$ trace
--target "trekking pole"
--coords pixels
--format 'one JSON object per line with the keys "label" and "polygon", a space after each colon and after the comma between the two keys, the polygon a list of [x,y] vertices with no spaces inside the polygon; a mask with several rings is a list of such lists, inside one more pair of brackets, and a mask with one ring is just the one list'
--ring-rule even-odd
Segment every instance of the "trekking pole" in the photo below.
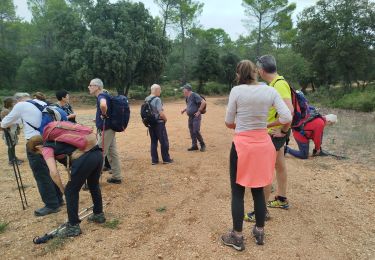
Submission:
{"label": "trekking pole", "polygon": [[26,197],[23,183],[18,165],[18,164],[14,149],[15,146],[12,141],[9,131],[6,129],[4,129],[4,132],[7,144],[12,147],[12,154],[10,155],[12,158],[12,164],[16,181],[22,205],[23,210],[25,210],[28,205]]}
{"label": "trekking pole", "polygon": [[333,157],[339,160],[342,160],[349,159],[348,157],[337,155],[329,152],[325,150],[323,152],[323,150],[321,151],[328,155]]}
{"label": "trekking pole", "polygon": [[[50,240],[57,236],[58,232],[65,229],[68,222],[68,221],[59,226],[59,227],[40,237],[38,236],[34,237],[33,242],[35,244],[40,244],[45,243]],[[87,212],[93,209],[94,205],[84,209],[78,214],[81,221],[86,218],[93,214],[93,211],[92,211],[88,213]],[[106,203],[102,205],[104,207],[110,203]]]}

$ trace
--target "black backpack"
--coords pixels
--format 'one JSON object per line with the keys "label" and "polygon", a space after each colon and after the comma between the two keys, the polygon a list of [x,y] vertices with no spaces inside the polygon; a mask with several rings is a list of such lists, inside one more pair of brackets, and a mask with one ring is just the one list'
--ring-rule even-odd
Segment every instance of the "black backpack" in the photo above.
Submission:
{"label": "black backpack", "polygon": [[[207,111],[207,103],[206,103],[202,111],[201,110],[201,114],[205,114]],[[206,98],[200,94],[196,93],[197,94],[204,100],[206,101]],[[188,98],[185,98],[186,105],[188,102]],[[198,103],[198,107],[200,107],[201,103],[202,102]]]}
{"label": "black backpack", "polygon": [[157,96],[153,96],[149,101],[146,101],[142,104],[140,112],[141,118],[143,123],[146,127],[150,127],[158,123],[152,110],[151,103],[156,97]]}
{"label": "black backpack", "polygon": [[106,95],[110,97],[110,108],[109,113],[110,127],[113,131],[118,132],[122,132],[127,128],[129,121],[130,117],[130,113],[129,102],[127,97],[123,95],[113,96],[106,94]]}

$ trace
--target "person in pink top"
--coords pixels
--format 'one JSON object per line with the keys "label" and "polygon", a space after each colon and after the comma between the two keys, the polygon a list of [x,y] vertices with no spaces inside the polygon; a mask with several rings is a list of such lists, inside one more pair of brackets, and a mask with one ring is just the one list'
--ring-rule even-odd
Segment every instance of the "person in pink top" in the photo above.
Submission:
{"label": "person in pink top", "polygon": [[236,74],[238,85],[231,90],[229,98],[225,121],[227,127],[235,130],[233,141],[230,153],[230,178],[232,199],[231,204],[233,226],[232,230],[221,237],[222,241],[225,245],[230,246],[239,251],[244,250],[244,238],[242,233],[244,210],[244,200],[245,188],[249,187],[253,196],[256,219],[256,225],[252,228],[252,233],[258,245],[264,245],[264,226],[266,210],[266,206],[263,188],[272,183],[275,168],[276,156],[276,150],[268,133],[267,128],[267,122],[268,112],[271,106],[274,106],[279,115],[278,120],[280,124],[285,125],[289,124],[292,120],[292,116],[290,111],[278,93],[275,89],[266,85],[257,83],[257,70],[255,65],[249,60],[243,60],[237,66]]}
{"label": "person in pink top", "polygon": [[318,117],[309,122],[305,124],[302,131],[298,131],[293,128],[293,135],[300,150],[295,150],[286,145],[285,150],[285,154],[290,154],[298,158],[303,159],[307,159],[309,154],[309,140],[313,141],[315,146],[313,152],[313,156],[324,156],[326,155],[321,149],[324,128],[327,125],[333,124],[337,122],[337,116],[333,114],[329,114],[329,115]]}

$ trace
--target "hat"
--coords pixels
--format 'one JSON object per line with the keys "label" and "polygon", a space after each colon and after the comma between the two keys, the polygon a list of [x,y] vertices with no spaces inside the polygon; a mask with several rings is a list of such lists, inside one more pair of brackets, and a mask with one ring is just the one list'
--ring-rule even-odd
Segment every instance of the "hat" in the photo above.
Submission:
{"label": "hat", "polygon": [[192,91],[192,86],[188,83],[184,85],[183,88],[184,89],[191,91]]}
{"label": "hat", "polygon": [[329,114],[325,116],[326,121],[332,123],[332,124],[337,123],[338,119],[337,121],[337,116],[333,114]]}

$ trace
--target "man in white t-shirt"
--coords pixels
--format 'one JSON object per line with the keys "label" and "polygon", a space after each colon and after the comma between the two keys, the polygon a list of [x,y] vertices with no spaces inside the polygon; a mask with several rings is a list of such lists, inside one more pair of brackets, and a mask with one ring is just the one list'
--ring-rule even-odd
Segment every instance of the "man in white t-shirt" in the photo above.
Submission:
{"label": "man in white t-shirt", "polygon": [[[60,207],[63,203],[62,194],[57,186],[55,185],[50,176],[48,168],[42,156],[38,154],[35,154],[27,150],[27,156],[31,170],[37,183],[38,190],[45,205],[44,207],[38,209],[34,211],[35,216],[43,216],[60,211]],[[29,93],[16,93],[15,96],[17,103],[9,114],[1,120],[1,128],[8,128],[16,122],[21,119],[23,123],[24,127],[23,127],[26,140],[29,140],[32,136],[40,135],[39,131],[35,130],[32,126],[40,126],[42,118],[42,113],[35,105],[26,101],[31,99]],[[35,98],[33,101],[44,106],[46,103]]]}

